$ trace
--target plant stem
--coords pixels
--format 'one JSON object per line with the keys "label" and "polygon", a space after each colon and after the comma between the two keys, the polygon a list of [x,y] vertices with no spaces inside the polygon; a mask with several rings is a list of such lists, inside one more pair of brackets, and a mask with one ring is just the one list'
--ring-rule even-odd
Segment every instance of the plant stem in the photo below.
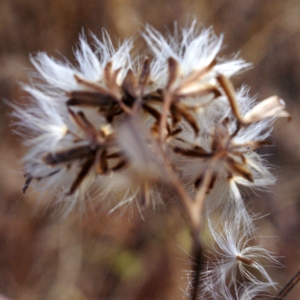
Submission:
{"label": "plant stem", "polygon": [[279,293],[274,299],[275,300],[283,299],[295,286],[299,281],[300,279],[300,269],[297,273],[287,284]]}
{"label": "plant stem", "polygon": [[191,255],[193,264],[192,269],[192,278],[190,292],[190,298],[191,300],[195,300],[198,298],[199,290],[200,286],[199,288],[200,275],[202,267],[202,257],[203,257],[201,241],[199,237],[199,231],[195,232],[191,232],[191,235],[193,240],[192,251]]}

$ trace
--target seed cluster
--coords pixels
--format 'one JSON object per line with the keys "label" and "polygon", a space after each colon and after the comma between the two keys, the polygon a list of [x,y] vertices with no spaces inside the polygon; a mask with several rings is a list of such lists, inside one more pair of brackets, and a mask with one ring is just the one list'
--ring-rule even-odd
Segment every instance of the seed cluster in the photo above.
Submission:
{"label": "seed cluster", "polygon": [[[15,113],[19,119],[20,131],[27,134],[26,142],[31,148],[24,160],[26,165],[26,180],[23,191],[27,190],[32,181],[45,190],[51,190],[59,202],[69,204],[68,211],[76,204],[95,196],[104,201],[111,198],[118,207],[133,201],[143,206],[159,204],[164,193],[158,192],[164,188],[173,190],[174,197],[181,205],[193,233],[199,233],[205,216],[212,234],[212,248],[216,250],[215,242],[219,245],[218,255],[224,254],[226,258],[208,264],[203,290],[213,295],[211,284],[220,288],[214,288],[216,300],[224,291],[222,287],[228,280],[227,275],[216,277],[216,270],[226,269],[229,275],[233,267],[243,265],[258,269],[267,281],[265,287],[272,284],[264,269],[252,254],[257,251],[243,251],[237,239],[238,233],[232,237],[232,226],[240,229],[243,248],[253,233],[252,216],[246,210],[237,185],[256,187],[272,184],[274,180],[263,160],[254,150],[269,143],[266,139],[270,133],[274,120],[279,117],[289,117],[283,101],[274,96],[257,103],[248,94],[248,89],[244,86],[236,91],[229,78],[250,66],[242,60],[235,58],[227,61],[219,56],[222,39],[215,36],[211,30],[198,31],[194,22],[191,27],[181,31],[181,35],[167,38],[148,26],[143,36],[149,47],[150,54],[133,58],[131,54],[132,42],[127,40],[116,50],[105,32],[102,43],[94,36],[95,50],[89,46],[84,35],[80,39],[80,45],[75,53],[78,66],[60,62],[41,53],[31,59],[38,72],[38,80],[24,87],[31,96],[31,104],[24,109],[16,106]],[[245,267],[239,269],[251,283],[258,283]],[[219,233],[216,228],[229,217],[233,220]],[[213,226],[211,220],[215,212],[222,210],[218,220]],[[241,293],[232,279],[236,293]],[[270,257],[264,251],[262,257]]]}

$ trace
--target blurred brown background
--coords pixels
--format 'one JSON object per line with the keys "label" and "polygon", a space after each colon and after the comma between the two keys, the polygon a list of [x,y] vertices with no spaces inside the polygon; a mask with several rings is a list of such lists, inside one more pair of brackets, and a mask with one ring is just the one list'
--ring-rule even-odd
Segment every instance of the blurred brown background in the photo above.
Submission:
{"label": "blurred brown background", "polygon": [[[24,96],[17,83],[26,81],[30,65],[28,57],[31,52],[44,51],[59,58],[59,52],[73,61],[72,50],[82,29],[86,32],[91,31],[100,37],[102,28],[106,28],[116,44],[118,40],[135,35],[137,47],[143,49],[143,43],[137,34],[147,22],[163,32],[165,28],[172,29],[174,20],[183,25],[195,16],[205,27],[213,26],[217,34],[225,33],[224,56],[240,51],[240,56],[253,63],[255,67],[235,79],[236,86],[246,83],[252,87],[251,93],[262,99],[277,93],[285,100],[293,118],[289,124],[285,119],[277,121],[272,137],[276,146],[263,149],[261,153],[272,153],[268,160],[274,167],[273,172],[278,178],[277,184],[267,193],[260,192],[248,194],[253,210],[267,216],[259,221],[260,235],[273,237],[259,239],[268,249],[277,253],[284,267],[280,269],[270,269],[270,273],[282,286],[300,269],[300,173],[300,1],[294,0],[193,0],[30,0],[0,0],[0,98],[23,102]],[[31,188],[25,196],[21,192],[23,179],[21,159],[26,150],[13,134],[10,125],[10,108],[0,101],[0,154],[0,294],[11,299],[60,299],[64,300],[113,299],[183,299],[186,280],[184,270],[189,269],[188,253],[190,245],[189,233],[176,207],[170,205],[166,211],[144,211],[145,222],[134,209],[117,218],[91,209],[80,217],[75,214],[62,221],[51,211],[44,210],[42,205],[36,207],[38,196]],[[300,284],[285,298],[297,300],[300,292]]]}

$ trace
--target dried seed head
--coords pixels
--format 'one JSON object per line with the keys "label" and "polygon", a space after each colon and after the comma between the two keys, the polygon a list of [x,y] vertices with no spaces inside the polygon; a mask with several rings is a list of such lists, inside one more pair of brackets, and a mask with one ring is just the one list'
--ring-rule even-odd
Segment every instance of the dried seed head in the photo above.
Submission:
{"label": "dried seed head", "polygon": [[[24,87],[32,97],[32,106],[24,110],[15,107],[20,123],[30,135],[25,142],[32,147],[25,159],[26,173],[25,191],[32,182],[44,183],[45,188],[53,189],[60,199],[73,197],[82,200],[89,194],[92,186],[99,185],[98,194],[110,195],[106,188],[102,194],[103,182],[125,181],[130,192],[124,192],[131,201],[140,197],[143,204],[157,182],[168,185],[172,181],[169,177],[171,170],[193,197],[210,199],[222,185],[227,184],[227,191],[221,199],[233,198],[237,202],[241,202],[236,183],[252,186],[262,185],[272,181],[272,177],[254,150],[264,145],[274,118],[289,116],[282,102],[275,96],[256,104],[247,94],[244,87],[238,93],[234,89],[229,78],[250,66],[241,59],[225,60],[219,57],[222,41],[210,29],[198,31],[194,21],[189,28],[181,30],[181,35],[166,38],[148,25],[143,36],[154,57],[150,60],[145,57],[132,59],[130,53],[132,42],[127,40],[115,50],[106,32],[101,43],[94,35],[95,49],[90,48],[83,34],[75,54],[78,66],[60,62],[41,53],[31,59],[43,83],[38,82]],[[123,184],[110,184],[113,191]],[[209,201],[211,208],[217,206],[217,202]]]}
{"label": "dried seed head", "polygon": [[[112,211],[135,201],[139,208],[151,204],[155,206],[163,202],[162,197],[172,191],[186,215],[193,233],[198,234],[204,217],[210,234],[211,258],[203,275],[202,289],[206,297],[232,299],[231,287],[236,298],[249,299],[274,284],[262,265],[262,259],[275,262],[267,251],[251,244],[255,231],[253,216],[246,208],[238,186],[261,187],[274,183],[274,179],[256,150],[266,144],[276,117],[291,117],[286,111],[284,102],[275,95],[258,103],[249,96],[249,90],[244,86],[237,92],[229,78],[250,66],[241,59],[226,60],[219,56],[223,37],[217,37],[211,29],[198,31],[194,21],[190,27],[181,29],[181,33],[166,38],[148,25],[143,36],[153,56],[151,60],[146,57],[131,58],[132,41],[125,41],[118,49],[114,49],[108,35],[104,33],[102,43],[93,35],[95,50],[89,46],[84,36],[80,36],[80,44],[75,54],[78,65],[58,61],[42,53],[30,59],[38,72],[39,80],[24,88],[31,96],[31,104],[25,108],[14,106],[25,142],[31,148],[24,159],[26,167],[24,193],[33,182],[44,191],[51,190],[60,205],[64,205],[66,214],[78,203],[84,203],[93,197],[113,205]],[[238,275],[250,283],[238,286]],[[257,279],[252,270],[260,274],[264,280]]]}

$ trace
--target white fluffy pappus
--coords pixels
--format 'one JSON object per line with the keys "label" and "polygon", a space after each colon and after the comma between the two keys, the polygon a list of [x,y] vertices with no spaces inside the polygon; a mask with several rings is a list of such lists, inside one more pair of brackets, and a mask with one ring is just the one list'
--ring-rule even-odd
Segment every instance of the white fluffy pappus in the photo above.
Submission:
{"label": "white fluffy pappus", "polygon": [[236,217],[232,214],[228,220],[224,221],[222,225],[213,226],[215,225],[208,219],[208,226],[211,237],[207,265],[203,275],[203,287],[204,291],[211,292],[216,288],[216,290],[228,289],[232,286],[238,295],[240,286],[247,282],[256,287],[257,291],[267,291],[270,287],[275,288],[276,284],[268,274],[263,265],[267,263],[279,266],[278,262],[269,251],[259,246],[254,245],[254,231],[241,221],[240,217]]}
{"label": "white fluffy pappus", "polygon": [[30,59],[38,73],[34,76],[43,80],[33,82],[34,88],[39,89],[47,95],[53,96],[53,101],[58,101],[67,100],[66,92],[77,90],[84,90],[89,89],[86,86],[79,84],[74,75],[76,75],[88,81],[96,82],[101,86],[106,86],[103,78],[105,66],[111,61],[113,70],[121,69],[118,75],[117,81],[121,83],[126,74],[127,70],[132,67],[132,62],[130,54],[132,47],[132,40],[127,40],[116,49],[113,46],[108,34],[105,30],[102,36],[103,42],[99,41],[96,36],[92,35],[94,44],[94,49],[89,45],[84,34],[80,35],[78,48],[75,51],[75,57],[77,66],[64,59],[63,61],[50,57],[46,53],[40,52],[35,56],[31,56]]}
{"label": "white fluffy pappus", "polygon": [[142,34],[149,47],[151,53],[153,53],[153,60],[151,64],[152,75],[156,82],[157,80],[161,85],[165,84],[167,75],[167,67],[165,63],[169,57],[173,57],[179,64],[182,78],[187,76],[194,71],[203,69],[217,59],[216,64],[208,76],[208,80],[215,81],[215,77],[218,72],[230,77],[237,74],[251,66],[252,65],[241,59],[234,58],[225,60],[219,57],[219,54],[222,48],[223,36],[217,37],[211,28],[207,29],[202,29],[198,26],[196,21],[193,21],[188,27],[180,28],[175,24],[174,34],[169,34],[166,38],[159,32],[150,26],[146,26],[145,32]]}
{"label": "white fluffy pappus", "polygon": [[[87,174],[77,190],[71,195],[67,195],[70,188],[82,166],[82,161],[76,160],[49,165],[43,160],[48,153],[53,154],[83,146],[88,146],[91,142],[85,131],[80,128],[70,113],[66,102],[69,98],[68,93],[76,91],[92,91],[91,87],[78,81],[77,77],[97,85],[105,87],[104,73],[105,66],[111,62],[111,70],[121,69],[118,73],[117,82],[121,83],[128,69],[133,65],[129,53],[132,47],[132,41],[128,40],[115,49],[107,33],[104,30],[101,43],[93,34],[94,50],[88,44],[84,33],[80,37],[78,47],[75,51],[75,57],[78,65],[76,67],[66,60],[60,61],[42,52],[29,58],[37,71],[31,74],[30,84],[24,84],[22,88],[30,94],[29,101],[26,105],[9,104],[14,108],[13,116],[18,120],[14,123],[16,131],[22,138],[26,146],[30,148],[27,154],[23,159],[25,165],[27,180],[23,189],[25,191],[31,181],[37,180],[34,184],[44,197],[44,191],[51,191],[56,203],[64,207],[68,213],[77,202],[89,197],[91,187],[96,181],[97,174],[93,171]],[[80,109],[73,108],[73,115],[80,110],[84,112],[84,119],[89,120],[96,129],[105,123],[100,115],[93,109],[84,107]],[[60,203],[67,203],[65,206]]]}

